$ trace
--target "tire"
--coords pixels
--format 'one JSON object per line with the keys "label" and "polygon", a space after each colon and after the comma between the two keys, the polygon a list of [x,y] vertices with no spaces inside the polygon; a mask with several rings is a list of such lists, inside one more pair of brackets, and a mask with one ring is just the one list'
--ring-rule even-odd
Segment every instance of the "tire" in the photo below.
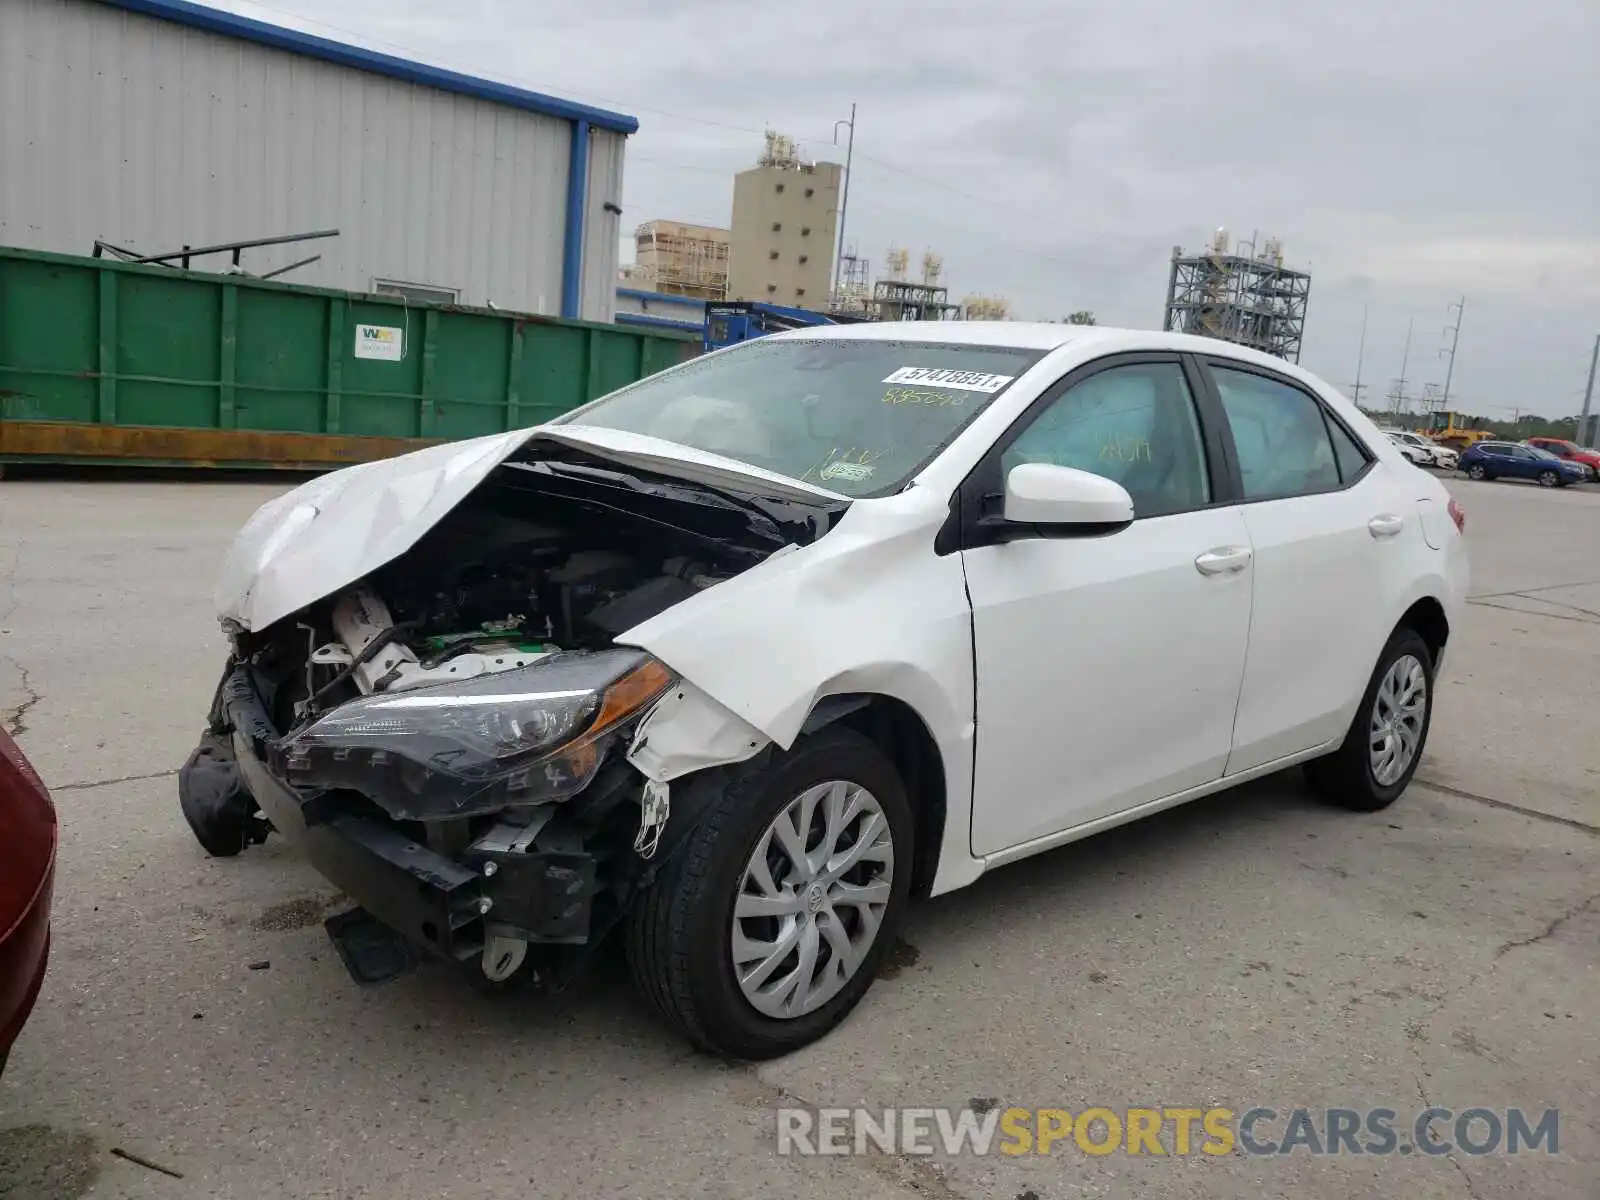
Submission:
{"label": "tire", "polygon": [[1560,476],[1554,471],[1547,470],[1542,472],[1536,477],[1539,485],[1546,488],[1551,488],[1558,487],[1562,482]]}
{"label": "tire", "polygon": [[1473,464],[1467,468],[1467,474],[1470,479],[1477,481],[1483,481],[1488,478],[1488,474],[1484,466],[1480,464]]}
{"label": "tire", "polygon": [[[837,725],[823,729],[730,785],[667,860],[656,880],[630,911],[626,949],[630,968],[638,991],[700,1050],[732,1059],[763,1060],[790,1052],[823,1037],[849,1014],[871,983],[891,945],[908,900],[913,856],[913,819],[903,785],[890,761],[871,740]],[[746,870],[773,823],[810,790],[833,780],[864,788],[885,819],[892,850],[888,894],[876,932],[854,973],[830,999],[793,1017],[775,1018],[758,1010],[736,978],[732,943],[735,902],[746,887]],[[829,918],[847,933],[863,911],[845,904],[842,916],[828,903],[826,918],[812,901],[810,911],[793,917],[803,932],[806,923],[826,932]],[[779,856],[768,877],[786,888],[793,870],[787,857]],[[811,936],[822,966],[834,956],[826,933]],[[787,956],[770,975],[777,980],[791,973]],[[803,908],[815,889],[809,887],[791,897]],[[790,918],[747,918],[757,926]],[[858,821],[847,827],[858,834],[866,827]],[[868,862],[861,868],[879,872],[880,863]],[[809,850],[813,830],[802,832]]]}
{"label": "tire", "polygon": [[[1331,754],[1307,764],[1305,770],[1310,783],[1329,802],[1354,811],[1375,812],[1390,806],[1409,784],[1424,753],[1434,699],[1434,671],[1432,654],[1423,638],[1410,627],[1402,627],[1393,634],[1384,649],[1340,748]],[[1415,728],[1415,744],[1408,762],[1398,776],[1383,782],[1374,770],[1372,729],[1379,693],[1391,672],[1408,657],[1420,665],[1424,689],[1420,723]]]}

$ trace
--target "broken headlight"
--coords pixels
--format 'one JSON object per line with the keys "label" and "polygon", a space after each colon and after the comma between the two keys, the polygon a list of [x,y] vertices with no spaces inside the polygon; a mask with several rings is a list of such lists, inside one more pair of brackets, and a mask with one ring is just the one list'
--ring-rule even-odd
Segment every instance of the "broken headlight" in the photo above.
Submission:
{"label": "broken headlight", "polygon": [[343,704],[276,746],[272,764],[287,781],[299,787],[348,788],[367,795],[397,819],[440,820],[569,798],[592,782],[607,749],[675,680],[664,666],[641,651],[618,649],[592,653],[554,654],[530,666],[466,680],[393,693],[374,693]]}

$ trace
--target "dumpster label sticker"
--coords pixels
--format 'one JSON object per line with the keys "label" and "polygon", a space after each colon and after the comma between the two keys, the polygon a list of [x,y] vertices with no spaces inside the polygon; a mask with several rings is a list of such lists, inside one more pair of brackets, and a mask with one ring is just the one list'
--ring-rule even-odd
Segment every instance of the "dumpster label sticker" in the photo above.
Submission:
{"label": "dumpster label sticker", "polygon": [[938,368],[903,366],[882,381],[887,384],[910,384],[992,394],[999,391],[1012,381],[1014,377],[980,372]]}
{"label": "dumpster label sticker", "polygon": [[354,354],[356,358],[390,361],[400,361],[404,358],[403,328],[364,324],[358,324],[355,331]]}

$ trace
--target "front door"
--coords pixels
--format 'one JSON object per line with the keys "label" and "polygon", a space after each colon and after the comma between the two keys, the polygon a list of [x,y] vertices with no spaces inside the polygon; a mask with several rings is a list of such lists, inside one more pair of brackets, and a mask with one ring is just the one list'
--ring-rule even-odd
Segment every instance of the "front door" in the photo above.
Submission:
{"label": "front door", "polygon": [[969,543],[963,557],[974,617],[977,702],[972,844],[975,855],[988,855],[1216,780],[1224,770],[1243,669],[1251,610],[1251,548],[1239,507],[1212,500],[1227,495],[1216,443],[1208,443],[1185,369],[1176,355],[1120,356],[1081,368],[1036,402],[968,481],[968,496],[1001,493],[1005,471],[1022,462],[1047,462],[1092,471],[1120,481],[1134,499],[1136,520],[1118,531],[1095,536],[1014,538],[994,544]]}

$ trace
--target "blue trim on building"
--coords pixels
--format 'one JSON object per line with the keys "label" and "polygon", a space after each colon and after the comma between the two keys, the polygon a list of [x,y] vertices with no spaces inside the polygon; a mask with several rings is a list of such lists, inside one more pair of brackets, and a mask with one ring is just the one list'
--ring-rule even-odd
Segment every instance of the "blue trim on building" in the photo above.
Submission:
{"label": "blue trim on building", "polygon": [[577,320],[581,316],[582,266],[590,141],[590,126],[587,120],[578,120],[571,127],[571,133],[562,274],[561,317]]}
{"label": "blue trim on building", "polygon": [[706,301],[690,297],[665,294],[646,290],[620,287],[616,289],[616,296],[648,302],[659,302],[664,304],[703,308]]}
{"label": "blue trim on building", "polygon": [[634,134],[639,127],[637,118],[345,44],[181,0],[99,0],[114,7],[245,40],[409,82],[494,102],[623,134]]}
{"label": "blue trim on building", "polygon": [[702,323],[681,321],[639,314],[619,312],[614,315],[614,323],[676,330],[700,334],[703,328]]}

